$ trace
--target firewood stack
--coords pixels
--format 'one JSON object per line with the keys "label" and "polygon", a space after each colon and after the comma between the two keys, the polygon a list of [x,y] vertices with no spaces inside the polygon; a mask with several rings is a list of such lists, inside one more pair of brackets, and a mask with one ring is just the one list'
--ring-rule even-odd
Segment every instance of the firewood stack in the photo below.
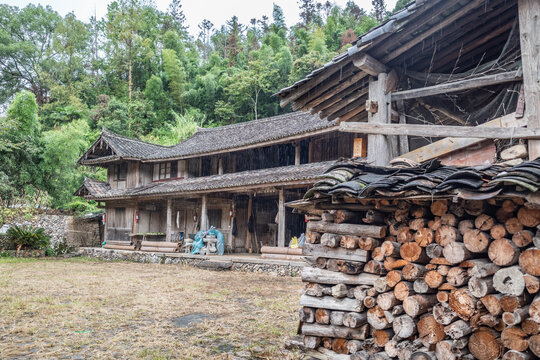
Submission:
{"label": "firewood stack", "polygon": [[463,201],[457,204],[443,199],[427,202],[387,201],[363,202],[372,208],[366,211],[336,210],[323,213],[320,221],[312,221],[307,224],[306,242],[303,251],[313,265],[303,269],[302,280],[306,282],[300,302],[300,329],[306,347],[314,357],[344,359],[499,359],[534,359],[540,357],[540,241],[536,228],[540,223],[540,210],[528,209],[520,198],[483,201]]}

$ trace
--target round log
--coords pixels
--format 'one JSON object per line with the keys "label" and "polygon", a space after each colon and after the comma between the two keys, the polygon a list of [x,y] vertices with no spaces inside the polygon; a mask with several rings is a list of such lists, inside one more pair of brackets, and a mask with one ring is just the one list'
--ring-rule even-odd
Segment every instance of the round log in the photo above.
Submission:
{"label": "round log", "polygon": [[317,323],[322,324],[330,324],[330,310],[320,308],[315,311],[315,319]]}
{"label": "round log", "polygon": [[359,237],[358,240],[358,247],[363,250],[370,251],[380,246],[380,240],[376,239],[372,237]]}
{"label": "round log", "polygon": [[434,243],[430,244],[426,247],[426,252],[427,256],[431,259],[442,257],[443,251],[443,247],[438,244]]}
{"label": "round log", "polygon": [[438,291],[437,294],[437,301],[441,303],[447,303],[449,298],[449,292],[447,291]]}
{"label": "round log", "polygon": [[389,329],[385,329],[381,330],[375,330],[373,333],[374,344],[380,347],[384,347],[388,341],[390,341],[394,335],[394,334],[393,330]]}
{"label": "round log", "polygon": [[438,272],[434,270],[427,272],[424,277],[424,280],[427,285],[431,288],[435,289],[437,288],[444,282],[445,278]]}
{"label": "round log", "polygon": [[512,213],[516,211],[518,209],[518,205],[516,203],[509,199],[506,200],[505,199],[501,205],[501,207],[505,212],[509,213]]}
{"label": "round log", "polygon": [[531,231],[527,230],[521,230],[513,235],[512,238],[513,243],[517,246],[521,248],[530,245],[533,241],[534,234]]}
{"label": "round log", "polygon": [[409,222],[409,228],[414,231],[418,231],[419,229],[423,228],[427,225],[428,221],[426,219],[422,218],[417,218],[419,219],[414,219]]}
{"label": "round log", "polygon": [[320,257],[316,259],[315,263],[317,267],[321,269],[325,269],[327,266],[327,259],[325,258]]}
{"label": "round log", "polygon": [[430,244],[433,243],[434,235],[433,231],[432,230],[428,228],[422,227],[416,231],[413,237],[415,242],[422,247],[425,247]]}
{"label": "round log", "polygon": [[521,329],[528,335],[535,335],[539,333],[540,333],[540,324],[537,322],[529,318],[522,321],[521,325]]}
{"label": "round log", "polygon": [[445,337],[444,328],[442,324],[438,323],[432,315],[428,315],[430,316],[425,316],[420,319],[417,326],[418,332],[419,337],[423,344],[427,347],[440,341]]}
{"label": "round log", "polygon": [[317,232],[307,231],[306,234],[306,242],[312,244],[320,244],[321,234]]}
{"label": "round log", "polygon": [[384,213],[371,209],[366,211],[365,215],[362,221],[367,224],[383,224],[384,222],[384,217],[385,219]]}
{"label": "round log", "polygon": [[448,209],[448,202],[445,200],[437,200],[432,203],[430,207],[431,213],[435,216],[441,216],[447,213]]}
{"label": "round log", "polygon": [[523,225],[519,220],[518,218],[511,218],[505,221],[505,227],[508,233],[513,235],[514,234],[522,230],[523,230]]}
{"label": "round log", "polygon": [[328,233],[324,233],[321,237],[321,245],[333,248],[340,246],[341,236],[337,234]]}
{"label": "round log", "polygon": [[407,315],[402,315],[396,318],[395,318],[392,324],[394,333],[398,337],[404,339],[408,338],[416,333],[417,329],[416,324],[413,318]]}
{"label": "round log", "polygon": [[463,235],[468,231],[472,229],[474,229],[474,223],[472,220],[468,220],[461,220],[458,225],[458,230],[461,235]]}
{"label": "round log", "polygon": [[518,212],[517,215],[518,220],[519,218],[520,223],[527,227],[535,227],[539,225],[540,225],[540,211],[537,209],[530,209],[525,207],[521,207]]}
{"label": "round log", "polygon": [[527,304],[529,299],[526,296],[504,295],[500,297],[499,302],[503,312],[512,312]]}
{"label": "round log", "polygon": [[493,239],[497,239],[504,238],[506,235],[507,234],[506,229],[503,224],[495,224],[490,230],[490,234]]}
{"label": "round log", "polygon": [[489,313],[495,316],[499,315],[503,312],[502,307],[500,301],[502,294],[490,294],[480,298],[481,302]]}
{"label": "round log", "polygon": [[440,221],[442,225],[448,225],[454,227],[455,227],[458,225],[458,221],[457,216],[451,213],[445,213],[447,214],[443,214],[440,218]]}
{"label": "round log", "polygon": [[463,241],[466,248],[470,251],[474,253],[482,253],[487,252],[490,243],[490,239],[488,234],[478,229],[473,229],[466,232],[463,237]]}
{"label": "round log", "polygon": [[448,283],[456,287],[459,287],[465,284],[466,284],[469,279],[468,271],[463,268],[459,267],[453,267],[448,270],[448,273],[446,277]]}
{"label": "round log", "polygon": [[397,270],[392,270],[388,272],[386,276],[386,283],[392,288],[394,288],[402,279],[402,275],[401,271]]}
{"label": "round log", "polygon": [[414,281],[413,286],[414,291],[419,294],[434,293],[436,292],[436,289],[433,289],[428,286],[424,279],[418,279]]}
{"label": "round log", "polygon": [[451,309],[447,303],[438,303],[434,305],[433,310],[432,312],[434,317],[437,322],[443,325],[448,325],[452,323],[453,321],[457,319],[457,314]]}
{"label": "round log", "polygon": [[399,299],[396,298],[394,293],[392,291],[384,293],[378,295],[377,300],[377,304],[381,309],[385,310],[389,310],[400,303]]}
{"label": "round log", "polygon": [[355,236],[345,235],[343,237],[342,235],[340,242],[340,246],[347,249],[353,250],[358,248],[358,237]]}
{"label": "round log", "polygon": [[474,297],[470,293],[467,289],[461,288],[451,292],[449,298],[449,306],[461,319],[465,320],[469,320],[475,312],[476,308],[476,301]]}
{"label": "round log", "polygon": [[452,341],[446,340],[440,342],[436,344],[435,351],[437,360],[455,360],[457,359],[457,355],[452,350]]}
{"label": "round log", "polygon": [[540,323],[540,295],[537,295],[533,300],[530,305],[529,308],[529,313],[530,319],[539,323]]}
{"label": "round log", "polygon": [[397,232],[396,238],[397,240],[400,244],[404,244],[412,241],[413,239],[413,234],[409,227],[405,226],[402,226]]}
{"label": "round log", "polygon": [[453,242],[448,244],[444,247],[443,252],[444,257],[449,263],[453,264],[457,264],[463,261],[468,259],[472,256],[470,252],[463,243]]}
{"label": "round log", "polygon": [[418,264],[410,263],[406,265],[405,265],[402,270],[402,275],[405,280],[413,281],[424,276],[427,272],[426,266]]}
{"label": "round log", "polygon": [[406,281],[400,281],[394,288],[394,294],[397,299],[402,301],[406,298],[414,293],[413,287],[413,283]]}
{"label": "round log", "polygon": [[384,314],[384,310],[379,307],[380,306],[375,306],[367,311],[367,321],[371,326],[371,327],[375,329],[380,330],[391,327],[392,325],[388,320]]}
{"label": "round log", "polygon": [[540,289],[540,280],[538,277],[526,274],[525,276],[524,274],[524,279],[527,292],[530,294],[536,294]]}
{"label": "round log", "polygon": [[470,337],[468,347],[471,353],[476,359],[483,360],[494,360],[502,356],[503,348],[501,343],[495,331],[489,328],[485,327],[481,327],[474,332]]}
{"label": "round log", "polygon": [[540,335],[533,335],[528,339],[529,348],[533,354],[540,358]]}
{"label": "round log", "polygon": [[477,217],[476,218],[474,224],[476,228],[482,231],[489,231],[495,224],[495,219],[490,216],[486,214],[482,214]]}
{"label": "round log", "polygon": [[519,258],[519,264],[525,273],[535,276],[540,276],[540,249],[536,248],[531,248],[522,252]]}
{"label": "round log", "polygon": [[342,326],[343,324],[343,320],[345,313],[346,312],[340,311],[332,311],[330,315],[330,324],[338,326]]}
{"label": "round log", "polygon": [[496,218],[498,222],[503,224],[509,219],[515,217],[515,213],[513,211],[511,212],[506,211],[502,208],[500,208],[496,211],[495,218]]}
{"label": "round log", "polygon": [[470,292],[473,296],[477,298],[481,298],[494,291],[493,282],[492,277],[481,278],[471,277],[468,282],[468,288]]}
{"label": "round log", "polygon": [[437,302],[436,295],[431,295],[424,294],[420,295],[415,295],[407,297],[403,302],[403,307],[406,314],[412,317],[415,317],[424,313]]}
{"label": "round log", "polygon": [[304,336],[303,339],[304,346],[309,349],[315,349],[319,347],[321,343],[321,338],[316,336]]}
{"label": "round log", "polygon": [[443,247],[452,242],[459,241],[463,238],[462,237],[458,229],[452,226],[448,225],[443,225],[438,229],[436,230],[435,235],[435,242]]}
{"label": "round log", "polygon": [[525,351],[528,347],[527,334],[517,327],[507,327],[502,331],[501,335],[501,339],[503,346],[509,349],[519,351]]}
{"label": "round log", "polygon": [[509,326],[513,326],[518,325],[528,316],[529,306],[525,306],[527,307],[522,307],[517,309],[512,312],[504,312],[502,315],[502,319],[505,324]]}
{"label": "round log", "polygon": [[347,339],[335,338],[332,344],[332,350],[337,353],[340,354],[347,354],[349,353],[347,345],[348,343]]}
{"label": "round log", "polygon": [[500,269],[500,267],[491,262],[489,259],[476,259],[472,261],[474,266],[469,269],[469,273],[472,277],[483,278],[492,275]]}
{"label": "round log", "polygon": [[386,257],[398,257],[401,245],[397,242],[386,240],[381,245],[381,250],[382,254]]}
{"label": "round log", "polygon": [[410,215],[414,218],[423,218],[427,216],[428,214],[428,210],[426,207],[418,205],[412,205],[410,209]]}
{"label": "round log", "polygon": [[521,295],[525,288],[525,283],[523,278],[523,274],[518,266],[512,266],[514,267],[503,268],[496,272],[493,277],[493,285],[495,289],[499,292],[503,294],[510,295]]}
{"label": "round log", "polygon": [[402,259],[412,262],[427,263],[429,260],[425,252],[425,249],[421,247],[417,243],[413,242],[409,242],[402,245],[400,249],[400,254]]}
{"label": "round log", "polygon": [[367,320],[367,315],[364,311],[363,313],[349,312],[344,315],[343,320],[343,325],[350,328],[358,328],[363,325],[366,324]]}
{"label": "round log", "polygon": [[471,326],[469,323],[462,320],[458,320],[444,327],[444,331],[446,335],[453,339],[459,339],[464,337],[468,335],[472,332]]}
{"label": "round log", "polygon": [[514,264],[518,262],[519,256],[519,250],[514,243],[507,239],[504,238],[495,240],[489,245],[488,254],[489,259],[494,263],[499,266],[509,266]]}
{"label": "round log", "polygon": [[333,215],[333,219],[334,223],[338,224],[343,223],[359,223],[361,218],[359,213],[351,211],[345,210],[336,210]]}
{"label": "round log", "polygon": [[529,353],[516,351],[514,350],[509,350],[503,355],[502,360],[533,360],[534,356]]}

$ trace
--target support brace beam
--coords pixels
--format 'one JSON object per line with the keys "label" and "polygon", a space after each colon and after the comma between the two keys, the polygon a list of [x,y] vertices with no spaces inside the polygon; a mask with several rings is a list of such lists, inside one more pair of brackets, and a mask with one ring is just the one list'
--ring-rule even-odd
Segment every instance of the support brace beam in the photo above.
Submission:
{"label": "support brace beam", "polygon": [[285,201],[284,190],[281,188],[279,191],[278,215],[278,247],[284,247],[285,245],[285,232],[286,228],[285,209]]}
{"label": "support brace beam", "polygon": [[373,76],[377,76],[378,74],[386,72],[386,66],[374,58],[369,55],[365,53],[361,53],[353,59],[353,63],[356,67],[360,69],[366,73]]}

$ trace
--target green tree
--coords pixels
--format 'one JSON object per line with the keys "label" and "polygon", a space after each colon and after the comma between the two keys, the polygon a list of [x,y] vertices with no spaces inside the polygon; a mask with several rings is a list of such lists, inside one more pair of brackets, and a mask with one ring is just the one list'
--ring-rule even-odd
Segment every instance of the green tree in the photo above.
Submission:
{"label": "green tree", "polygon": [[44,179],[44,187],[50,196],[54,207],[64,207],[72,201],[74,192],[80,185],[84,179],[84,173],[81,172],[77,164],[78,159],[90,145],[87,139],[87,135],[89,131],[89,126],[85,120],[76,120],[55,129],[43,133],[43,150],[41,166]]}
{"label": "green tree", "polygon": [[171,97],[175,106],[178,110],[182,111],[183,102],[182,98],[184,90],[184,73],[182,68],[181,63],[175,51],[168,49],[164,49],[162,53],[163,65],[163,69],[165,77],[167,81],[167,87],[171,95]]}

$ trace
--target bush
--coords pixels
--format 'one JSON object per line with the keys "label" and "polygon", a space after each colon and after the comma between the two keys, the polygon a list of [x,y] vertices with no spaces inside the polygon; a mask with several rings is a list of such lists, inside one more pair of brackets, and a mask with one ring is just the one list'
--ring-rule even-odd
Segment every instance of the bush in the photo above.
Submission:
{"label": "bush", "polygon": [[18,252],[21,248],[36,249],[40,249],[45,248],[49,245],[50,241],[50,237],[46,234],[43,228],[39,228],[28,226],[13,226],[8,230],[7,235],[12,242],[17,245]]}

